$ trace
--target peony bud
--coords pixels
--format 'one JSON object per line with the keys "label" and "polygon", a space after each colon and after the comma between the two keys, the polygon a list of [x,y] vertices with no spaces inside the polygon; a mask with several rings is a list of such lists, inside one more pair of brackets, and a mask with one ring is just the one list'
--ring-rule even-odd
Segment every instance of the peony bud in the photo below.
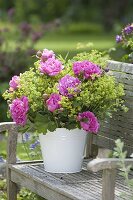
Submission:
{"label": "peony bud", "polygon": [[11,102],[10,100],[7,100],[7,103],[8,105],[12,103]]}
{"label": "peony bud", "polygon": [[59,113],[63,112],[64,108],[61,107],[58,111]]}
{"label": "peony bud", "polygon": [[49,97],[49,95],[47,94],[43,94],[43,99],[46,101]]}
{"label": "peony bud", "polygon": [[42,55],[42,52],[40,50],[36,53],[36,57],[40,59]]}

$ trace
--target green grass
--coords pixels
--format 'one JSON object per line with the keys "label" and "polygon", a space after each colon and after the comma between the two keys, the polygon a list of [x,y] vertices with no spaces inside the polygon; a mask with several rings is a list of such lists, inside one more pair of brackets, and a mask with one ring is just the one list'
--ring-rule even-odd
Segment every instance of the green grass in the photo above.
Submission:
{"label": "green grass", "polygon": [[[93,48],[101,50],[106,50],[114,46],[115,42],[115,35],[114,33],[110,33],[106,34],[103,30],[102,25],[98,24],[91,23],[85,22],[80,22],[76,23],[70,23],[62,25],[60,28],[51,30],[51,31],[46,32],[44,36],[40,41],[35,44],[35,47],[37,50],[46,48],[51,49],[53,49],[56,53],[63,54],[64,57],[69,51],[70,57],[74,55],[76,52],[80,52],[84,50],[89,50],[86,47],[82,49],[78,50],[76,48],[78,43],[82,43],[85,45],[90,42],[94,44]],[[15,41],[16,39],[16,30],[18,30],[18,25],[13,24],[9,23],[4,23],[0,22],[0,28],[5,27],[9,28],[12,32],[14,34],[9,34],[8,40],[10,41],[9,47],[9,51],[14,49],[17,44]],[[33,27],[36,31],[40,29],[38,25],[33,25]]]}
{"label": "green grass", "polygon": [[[102,50],[106,50],[114,46],[115,42],[115,41],[112,35],[108,35],[104,34],[103,35],[99,34],[100,35],[92,34],[86,34],[88,33],[82,34],[66,34],[55,32],[49,32],[51,33],[46,33],[44,37],[38,41],[35,45],[35,49],[40,50],[45,49],[43,48],[51,49],[57,53],[61,54],[64,56],[68,53],[69,53],[71,58],[75,53],[83,51],[87,51],[89,49],[86,45],[89,43],[93,43],[93,47],[91,48]],[[13,49],[15,49],[16,45],[16,44],[15,40],[11,39],[10,40],[7,51]],[[80,43],[85,47],[77,50],[77,44]]]}
{"label": "green grass", "polygon": [[53,31],[47,32],[43,38],[35,45],[36,49],[41,49],[46,48],[53,49],[55,52],[60,53],[66,53],[70,52],[70,54],[74,54],[77,50],[76,48],[78,43],[83,43],[84,47],[83,49],[78,50],[79,51],[87,50],[86,45],[88,43],[93,43],[93,48],[97,49],[102,50],[108,49],[114,46],[115,42],[115,38],[114,33],[108,33],[108,34],[103,31],[102,25],[98,24],[91,23],[85,22],[77,22],[79,23],[74,23],[66,24],[60,27],[60,28]]}
{"label": "green grass", "polygon": [[[53,49],[55,52],[60,53],[64,55],[68,53],[72,54],[72,55],[77,52],[83,51],[88,49],[86,46],[86,44],[91,43],[93,43],[93,47],[94,49],[105,50],[110,48],[114,46],[114,39],[112,35],[98,35],[82,34],[61,34],[54,32],[56,33],[52,33],[46,34],[44,38],[38,42],[35,46],[36,49],[45,49],[43,48]],[[78,43],[82,43],[84,46],[84,48],[82,49],[77,50],[77,45]]]}
{"label": "green grass", "polygon": [[[33,157],[36,161],[37,160],[42,158],[39,156],[32,157],[31,154],[35,152],[31,150],[29,150],[29,143],[24,143],[26,144],[22,143],[18,143],[17,146],[17,155],[19,159],[24,160],[33,160]],[[3,158],[6,158],[6,154],[7,150],[6,152],[7,146],[7,138],[3,139],[0,143],[0,156],[3,156]]]}

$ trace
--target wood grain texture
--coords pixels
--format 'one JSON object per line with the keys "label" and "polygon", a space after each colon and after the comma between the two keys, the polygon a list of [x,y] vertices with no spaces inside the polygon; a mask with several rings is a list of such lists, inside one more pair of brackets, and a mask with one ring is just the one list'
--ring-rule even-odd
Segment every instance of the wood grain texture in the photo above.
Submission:
{"label": "wood grain texture", "polygon": [[5,130],[10,130],[13,125],[14,127],[15,123],[13,122],[4,122],[0,123],[0,132],[7,131]]}
{"label": "wood grain texture", "polygon": [[[97,136],[99,137],[95,136],[93,138],[93,143],[97,145],[98,146],[103,147],[109,149],[113,150],[112,149],[114,148],[115,144],[115,140],[121,138],[120,136],[120,132],[119,135],[119,136],[114,135],[114,139],[113,140],[111,136],[109,139],[109,136],[105,133],[109,133],[107,132],[103,132],[101,133],[100,131],[100,135]],[[128,144],[128,140],[127,143],[124,141],[125,142],[124,147],[124,151],[127,150],[129,156],[132,154],[133,150],[133,144],[132,146]]]}
{"label": "wood grain texture", "polygon": [[12,181],[11,180],[11,170],[7,168],[7,200],[17,200],[17,193],[18,187],[16,183]]}
{"label": "wood grain texture", "polygon": [[85,158],[95,158],[97,156],[98,152],[98,146],[94,144],[92,144],[93,140],[93,135],[92,134],[88,134],[87,137],[87,143],[85,151]]}
{"label": "wood grain texture", "polygon": [[9,127],[11,128],[7,131],[9,132],[8,134],[7,149],[7,164],[12,164],[16,163],[16,152],[17,144],[18,130],[17,130],[18,128],[16,124],[11,124],[13,125]]}
{"label": "wood grain texture", "polygon": [[[91,161],[87,164],[87,169],[92,171],[94,172],[98,172],[96,171],[110,169],[120,168],[120,161],[121,163],[120,159],[116,158],[97,158],[99,159],[95,159]],[[133,168],[133,159],[125,159],[125,165],[131,165]]]}
{"label": "wood grain texture", "polygon": [[8,135],[7,148],[7,157],[6,168],[7,184],[7,200],[17,200],[17,184],[13,182],[12,183],[11,176],[11,170],[9,168],[9,164],[15,164],[16,162],[16,155],[17,139],[17,134],[18,136],[17,128],[16,124],[13,122],[9,122],[5,123],[0,123],[0,132],[7,131],[8,131]]}
{"label": "wood grain texture", "polygon": [[107,67],[110,69],[110,73],[115,77],[118,83],[124,83],[125,96],[123,98],[125,101],[125,105],[129,108],[128,112],[119,111],[119,112],[112,114],[112,118],[108,118],[103,122],[101,123],[101,127],[99,132],[98,135],[93,137],[93,144],[106,148],[111,149],[113,149],[115,145],[115,140],[119,138],[125,143],[125,148],[128,152],[128,157],[133,151],[133,124],[133,64],[130,64],[113,61],[108,61]]}
{"label": "wood grain texture", "polygon": [[115,61],[109,60],[107,64],[107,67],[112,70],[119,71],[126,73],[133,74],[133,65],[128,63],[126,63]]}
{"label": "wood grain texture", "polygon": [[102,200],[113,200],[115,197],[115,183],[116,175],[116,171],[115,169],[111,170],[107,169],[103,171],[102,182]]}
{"label": "wood grain texture", "polygon": [[9,168],[9,164],[15,164],[16,162],[16,153],[17,143],[17,139],[18,133],[16,124],[12,124],[12,125],[9,130],[8,136],[7,149],[7,168],[6,166],[7,172],[7,200],[17,200],[17,188],[18,190],[17,184],[12,181],[11,178],[11,170]]}
{"label": "wood grain texture", "polygon": [[[45,172],[42,164],[33,163],[33,165],[31,164],[27,164],[19,165],[21,164],[10,165],[12,181],[15,182],[19,185],[27,187],[27,188],[36,193],[44,197],[48,200],[73,200],[101,200],[102,198],[102,171],[101,171],[94,173],[90,171],[87,171],[86,167],[87,165],[88,159],[87,161],[85,160],[83,165],[83,169],[80,173],[70,174],[58,174]],[[115,200],[122,200],[119,194],[124,191],[125,192],[129,195],[127,187],[124,185],[124,181],[122,177],[117,173],[116,183]],[[133,177],[133,173],[129,174],[129,178]],[[128,196],[127,197],[127,199],[131,199]],[[105,200],[111,200],[109,199],[105,198],[107,199]]]}

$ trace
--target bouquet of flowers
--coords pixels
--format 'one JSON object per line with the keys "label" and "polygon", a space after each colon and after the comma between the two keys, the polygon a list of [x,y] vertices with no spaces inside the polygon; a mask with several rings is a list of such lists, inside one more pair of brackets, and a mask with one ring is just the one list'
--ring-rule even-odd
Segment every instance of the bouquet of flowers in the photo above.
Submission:
{"label": "bouquet of flowers", "polygon": [[113,59],[120,61],[129,63],[133,63],[133,23],[129,24],[123,28],[120,35],[116,35],[116,40],[117,46],[111,50],[110,55]]}
{"label": "bouquet of flowers", "polygon": [[48,131],[53,131],[57,128],[65,128],[69,129],[81,128],[89,132],[96,134],[99,130],[100,124],[99,120],[110,114],[111,112],[123,107],[123,101],[121,98],[124,94],[123,85],[116,83],[115,79],[110,73],[106,66],[107,64],[108,56],[96,50],[92,50],[86,54],[86,52],[78,54],[71,59],[64,59],[60,56],[57,57],[52,50],[45,49],[36,53],[38,58],[33,67],[18,76],[17,75],[13,76],[9,83],[9,88],[3,95],[9,106],[8,115],[21,127],[21,131],[31,131],[44,134]]}

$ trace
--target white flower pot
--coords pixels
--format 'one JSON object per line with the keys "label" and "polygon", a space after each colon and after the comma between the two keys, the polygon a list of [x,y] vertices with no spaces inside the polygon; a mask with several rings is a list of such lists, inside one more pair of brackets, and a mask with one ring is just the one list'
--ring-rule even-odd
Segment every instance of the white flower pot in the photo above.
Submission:
{"label": "white flower pot", "polygon": [[81,171],[85,146],[87,133],[85,131],[78,129],[68,130],[64,128],[58,128],[53,132],[49,132],[48,131],[46,135],[40,134],[39,136],[44,163],[44,167],[47,172],[58,173],[73,173]]}

